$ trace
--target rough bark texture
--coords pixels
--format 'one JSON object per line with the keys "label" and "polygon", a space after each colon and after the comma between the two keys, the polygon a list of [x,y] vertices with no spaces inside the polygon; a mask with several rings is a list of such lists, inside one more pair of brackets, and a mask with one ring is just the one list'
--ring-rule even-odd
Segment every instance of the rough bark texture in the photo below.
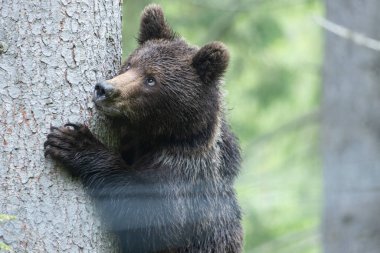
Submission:
{"label": "rough bark texture", "polygon": [[[99,227],[100,223],[89,200],[78,181],[70,179],[59,166],[43,156],[43,144],[51,124],[59,126],[67,122],[86,122],[94,127],[94,109],[90,98],[96,81],[113,75],[120,65],[121,53],[121,27],[120,0],[39,0],[35,1],[23,0],[0,0],[0,78],[1,82],[0,95],[0,213],[15,215],[17,219],[0,225],[0,240],[10,245],[17,252],[113,252],[112,238]],[[109,142],[116,140],[114,135],[102,130],[105,125],[95,119],[99,123],[92,129]]]}
{"label": "rough bark texture", "polygon": [[[363,46],[358,46],[348,39],[342,38],[326,31],[326,49],[324,73],[323,110],[323,136],[322,147],[324,159],[325,199],[323,228],[324,238],[324,248],[326,253],[372,253],[379,252],[380,246],[380,104],[380,52],[369,49]],[[374,39],[380,40],[380,0],[326,0],[327,8],[327,18],[333,22],[365,35]]]}

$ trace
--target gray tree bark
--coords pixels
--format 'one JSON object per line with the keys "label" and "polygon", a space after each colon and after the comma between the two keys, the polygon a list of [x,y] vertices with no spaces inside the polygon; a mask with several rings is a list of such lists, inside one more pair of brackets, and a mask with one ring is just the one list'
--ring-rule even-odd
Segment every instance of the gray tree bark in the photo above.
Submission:
{"label": "gray tree bark", "polygon": [[79,181],[71,179],[61,168],[43,155],[43,143],[49,130],[50,124],[60,126],[67,122],[87,122],[108,143],[116,140],[114,133],[103,131],[105,123],[95,119],[91,95],[95,81],[112,76],[120,66],[121,52],[121,23],[120,0],[0,0],[0,151],[0,213],[15,215],[16,219],[0,225],[0,240],[11,246],[15,252],[114,252],[113,239],[100,228],[100,224],[89,199],[85,194]]}
{"label": "gray tree bark", "polygon": [[[337,36],[333,33],[326,32],[324,72],[322,143],[325,189],[325,197],[323,227],[324,249],[326,253],[376,253],[380,251],[380,86],[380,52],[356,44],[351,40]],[[333,22],[377,40],[380,40],[380,0],[326,0],[327,19]]]}

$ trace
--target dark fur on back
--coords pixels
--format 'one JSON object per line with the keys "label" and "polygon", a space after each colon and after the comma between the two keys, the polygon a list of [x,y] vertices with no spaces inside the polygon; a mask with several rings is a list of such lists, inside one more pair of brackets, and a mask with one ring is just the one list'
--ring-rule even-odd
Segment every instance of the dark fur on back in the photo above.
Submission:
{"label": "dark fur on back", "polygon": [[75,176],[79,177],[93,199],[109,229],[119,236],[122,252],[240,252],[242,248],[242,240],[241,215],[232,184],[238,173],[240,161],[240,153],[236,139],[225,120],[222,94],[220,90],[221,79],[228,64],[228,52],[224,45],[218,42],[210,43],[199,49],[189,45],[175,34],[165,21],[161,8],[156,5],[147,6],[142,15],[138,47],[130,56],[122,67],[119,76],[96,88],[94,100],[97,108],[113,118],[122,131],[120,153],[113,153],[94,137],[86,126],[73,124],[69,124],[59,128],[53,127],[45,144],[45,153],[61,163]]}

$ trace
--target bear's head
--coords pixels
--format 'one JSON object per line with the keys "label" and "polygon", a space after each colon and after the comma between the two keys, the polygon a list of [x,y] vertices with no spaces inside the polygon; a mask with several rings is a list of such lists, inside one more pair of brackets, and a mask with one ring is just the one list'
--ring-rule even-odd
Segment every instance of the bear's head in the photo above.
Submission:
{"label": "bear's head", "polygon": [[143,131],[146,135],[155,137],[159,136],[180,139],[192,137],[199,135],[206,135],[211,132],[220,119],[221,103],[220,85],[222,76],[227,68],[229,57],[226,47],[221,42],[213,42],[199,48],[190,45],[175,34],[165,20],[163,12],[159,6],[154,4],[146,7],[142,13],[140,29],[138,39],[138,48],[133,51],[121,68],[119,75],[109,80],[96,84],[94,94],[94,101],[98,109],[109,116],[122,119],[135,129]]}

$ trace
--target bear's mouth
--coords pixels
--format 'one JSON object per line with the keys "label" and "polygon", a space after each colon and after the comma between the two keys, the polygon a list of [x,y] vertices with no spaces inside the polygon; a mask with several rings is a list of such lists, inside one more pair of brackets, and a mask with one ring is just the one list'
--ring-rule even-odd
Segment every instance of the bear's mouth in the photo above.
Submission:
{"label": "bear's mouth", "polygon": [[108,114],[108,112],[112,111],[112,106],[110,106],[110,98],[106,96],[106,94],[96,89],[95,89],[93,93],[92,100],[95,105],[96,109],[104,113],[104,114]]}
{"label": "bear's mouth", "polygon": [[106,115],[111,117],[120,116],[122,113],[119,107],[120,106],[116,100],[118,100],[114,97],[110,97],[105,95],[100,95],[96,93],[96,91],[95,90],[93,95],[92,100],[97,110]]}
{"label": "bear's mouth", "polygon": [[105,101],[101,100],[102,101],[97,100],[93,100],[95,105],[96,109],[102,113],[108,116],[119,116],[121,113],[119,109],[117,108],[116,108],[110,104],[106,105],[108,104],[102,103]]}

